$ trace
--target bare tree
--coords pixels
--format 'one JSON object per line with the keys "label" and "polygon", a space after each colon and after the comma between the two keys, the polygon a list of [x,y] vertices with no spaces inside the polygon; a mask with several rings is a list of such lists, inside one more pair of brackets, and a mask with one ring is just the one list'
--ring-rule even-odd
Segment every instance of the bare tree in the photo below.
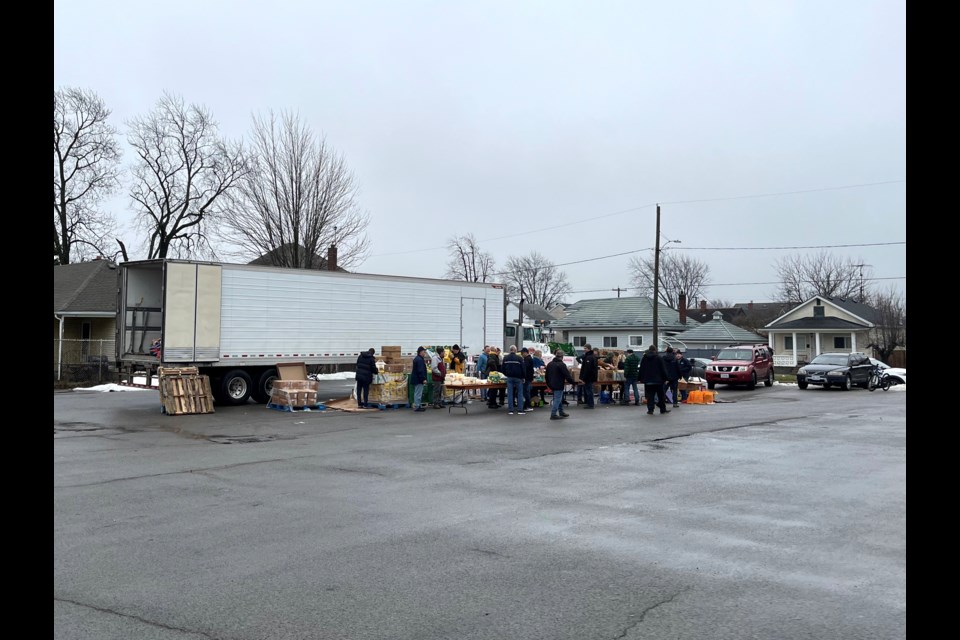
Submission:
{"label": "bare tree", "polygon": [[875,291],[871,296],[868,303],[876,312],[875,328],[871,331],[870,342],[867,346],[873,349],[880,360],[888,361],[893,351],[898,347],[906,347],[906,320],[905,299],[895,286],[891,286],[884,290]]}
{"label": "bare tree", "polygon": [[[659,280],[658,295],[660,302],[672,308],[679,308],[679,294],[684,293],[688,301],[702,298],[709,281],[709,268],[705,263],[674,251],[661,251],[659,270]],[[653,298],[654,268],[654,257],[644,259],[634,255],[628,265],[631,275],[630,284],[640,296]]]}
{"label": "bare tree", "polygon": [[559,303],[569,292],[571,288],[565,274],[545,257],[534,251],[526,257],[509,257],[506,265],[504,281],[507,286],[507,295],[509,299],[518,301],[522,298],[528,303],[538,304],[548,309]]}
{"label": "bare tree", "polygon": [[495,261],[491,255],[481,250],[476,239],[471,232],[465,235],[454,237],[449,240],[449,252],[450,258],[447,264],[446,278],[471,282],[489,282],[495,269]]}
{"label": "bare tree", "polygon": [[63,264],[107,254],[108,237],[115,230],[116,222],[112,215],[98,210],[97,205],[118,187],[119,163],[121,152],[116,137],[116,130],[106,122],[111,113],[101,98],[91,91],[74,88],[65,88],[54,92],[54,264]]}
{"label": "bare tree", "polygon": [[206,230],[222,211],[224,197],[249,170],[241,145],[227,142],[218,136],[216,123],[206,109],[197,105],[186,105],[181,97],[165,92],[154,110],[146,116],[133,119],[129,124],[128,140],[137,155],[131,192],[138,224],[146,233],[145,246],[148,258],[187,257],[213,254]]}
{"label": "bare tree", "polygon": [[301,121],[299,115],[283,113],[278,117],[271,111],[268,117],[255,116],[251,136],[251,170],[229,196],[230,212],[224,216],[224,236],[239,249],[239,254],[254,258],[269,253],[276,266],[311,269],[323,266],[326,246],[337,245],[337,265],[348,269],[363,261],[368,248],[366,232],[370,217],[359,209],[356,200],[358,187],[342,156],[329,147],[324,139],[317,139],[308,126]]}
{"label": "bare tree", "polygon": [[[780,282],[776,298],[797,304],[816,296],[847,298],[862,300],[868,299],[870,292],[864,286],[864,281],[869,279],[871,269],[858,260],[842,257],[823,251],[814,255],[803,255],[797,254],[785,257],[776,262],[776,272]],[[866,275],[863,267],[867,267]]]}

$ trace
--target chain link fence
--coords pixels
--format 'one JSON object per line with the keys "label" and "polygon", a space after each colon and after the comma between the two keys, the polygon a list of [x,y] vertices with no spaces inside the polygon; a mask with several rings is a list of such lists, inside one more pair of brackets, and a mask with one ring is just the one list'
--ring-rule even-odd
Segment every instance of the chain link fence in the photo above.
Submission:
{"label": "chain link fence", "polygon": [[54,386],[92,386],[116,381],[115,361],[115,340],[86,339],[54,339]]}

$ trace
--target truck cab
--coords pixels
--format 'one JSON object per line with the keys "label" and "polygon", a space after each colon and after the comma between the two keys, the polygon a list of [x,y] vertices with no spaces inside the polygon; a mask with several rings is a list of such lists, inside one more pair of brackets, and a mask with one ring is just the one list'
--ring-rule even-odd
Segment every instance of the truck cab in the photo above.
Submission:
{"label": "truck cab", "polygon": [[510,345],[517,345],[519,349],[525,347],[531,350],[539,350],[544,354],[549,353],[549,347],[541,325],[523,324],[519,326],[522,330],[521,340],[517,341],[518,331],[518,324],[507,322],[504,328],[504,350],[508,352]]}

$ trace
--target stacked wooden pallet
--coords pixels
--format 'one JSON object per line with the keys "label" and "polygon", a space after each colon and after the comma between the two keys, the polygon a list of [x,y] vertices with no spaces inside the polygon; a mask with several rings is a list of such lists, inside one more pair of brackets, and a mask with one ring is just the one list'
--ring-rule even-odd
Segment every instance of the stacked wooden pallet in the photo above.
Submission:
{"label": "stacked wooden pallet", "polygon": [[200,375],[196,367],[184,367],[180,368],[160,367],[158,371],[159,391],[163,412],[169,415],[195,414],[214,413],[212,391],[208,375]]}

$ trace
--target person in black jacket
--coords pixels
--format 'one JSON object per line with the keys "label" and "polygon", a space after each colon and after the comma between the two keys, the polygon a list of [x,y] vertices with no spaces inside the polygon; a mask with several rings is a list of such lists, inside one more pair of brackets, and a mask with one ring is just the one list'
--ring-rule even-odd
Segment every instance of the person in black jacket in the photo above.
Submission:
{"label": "person in black jacket", "polygon": [[662,355],[667,373],[667,380],[665,384],[665,391],[669,390],[674,407],[679,407],[678,383],[681,376],[679,363],[672,347],[668,346],[663,356]]}
{"label": "person in black jacket", "polygon": [[422,405],[422,398],[424,385],[427,380],[427,369],[424,357],[426,350],[423,346],[419,346],[416,355],[413,360],[413,366],[411,376],[411,382],[414,386],[413,410],[419,412],[426,411]]}
{"label": "person in black jacket", "polygon": [[376,363],[374,357],[375,351],[374,347],[360,354],[356,364],[356,392],[359,409],[368,406],[370,384],[372,383],[374,374],[376,370]]}
{"label": "person in black jacket", "polygon": [[565,384],[575,385],[576,384],[563,360],[564,354],[563,349],[558,349],[555,354],[555,358],[550,363],[546,365],[545,378],[545,382],[552,392],[553,397],[551,407],[551,414],[550,419],[554,420],[568,417],[570,415],[563,411],[563,400]]}
{"label": "person in black jacket", "polygon": [[[488,353],[487,366],[488,377],[491,372],[501,372],[500,349],[492,345]],[[490,390],[487,395],[487,402],[488,408],[495,409],[503,406],[505,399],[505,389],[498,389],[496,390]]]}
{"label": "person in black jacket", "polygon": [[[688,382],[693,368],[692,364],[678,348],[675,353],[681,379]],[[689,391],[685,389],[680,392],[681,394],[680,401],[686,401]]]}
{"label": "person in black jacket", "polygon": [[512,345],[507,356],[504,357],[501,367],[502,372],[506,378],[506,396],[508,412],[511,416],[515,412],[520,415],[524,415],[523,404],[523,391],[525,372],[524,361],[517,352],[517,347]]}
{"label": "person in black jacket", "polygon": [[532,386],[535,375],[535,366],[533,362],[533,358],[527,347],[521,349],[522,358],[524,362],[524,379],[523,392],[524,404],[523,411],[532,411]]}
{"label": "person in black jacket", "polygon": [[652,416],[655,403],[659,408],[661,415],[670,412],[666,407],[664,390],[667,379],[667,372],[663,358],[657,354],[656,346],[651,344],[641,360],[638,373],[640,381],[644,384],[644,392],[647,403],[647,414]]}
{"label": "person in black jacket", "polygon": [[584,389],[583,393],[584,397],[584,409],[594,409],[594,386],[598,379],[598,365],[597,358],[590,344],[584,345],[585,351],[581,359],[580,381],[581,379]]}

